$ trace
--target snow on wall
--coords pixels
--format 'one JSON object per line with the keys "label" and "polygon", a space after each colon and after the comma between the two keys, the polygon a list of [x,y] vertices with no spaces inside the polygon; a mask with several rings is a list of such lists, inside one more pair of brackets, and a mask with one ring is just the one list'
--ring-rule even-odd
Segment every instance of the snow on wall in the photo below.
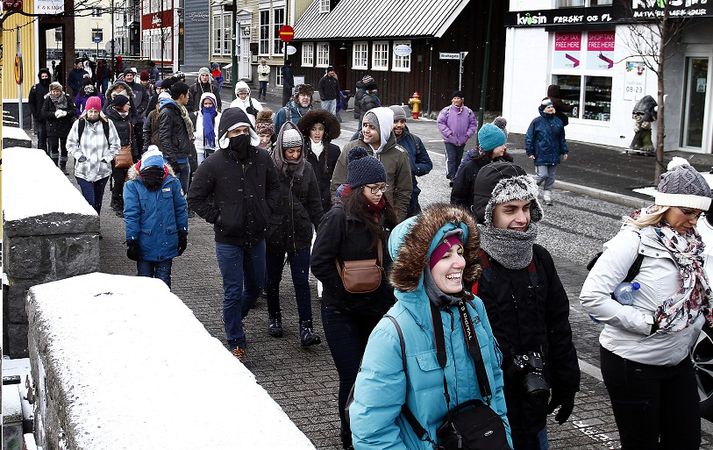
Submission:
{"label": "snow on wall", "polygon": [[13,221],[60,212],[68,214],[97,215],[94,210],[65,176],[52,162],[42,150],[19,147],[3,149],[3,183],[6,188],[2,190],[2,205],[4,216],[4,221]]}
{"label": "snow on wall", "polygon": [[[30,357],[33,361],[33,376],[37,377],[37,359],[45,370],[45,376],[35,382],[39,389],[52,389],[47,407],[58,409],[59,426],[55,428],[69,448],[93,450],[148,449],[314,449],[313,445],[255,380],[253,375],[216,339],[211,336],[188,308],[158,279],[92,273],[32,287],[27,297],[27,308],[30,319]],[[47,435],[46,440],[62,439]]]}

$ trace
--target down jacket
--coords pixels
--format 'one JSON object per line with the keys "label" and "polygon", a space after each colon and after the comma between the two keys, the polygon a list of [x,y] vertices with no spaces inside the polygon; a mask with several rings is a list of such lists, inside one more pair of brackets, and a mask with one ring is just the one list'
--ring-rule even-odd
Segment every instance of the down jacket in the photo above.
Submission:
{"label": "down jacket", "polygon": [[553,114],[551,115],[545,113],[542,105],[539,108],[540,117],[535,118],[531,123],[526,133],[525,142],[526,152],[528,156],[535,156],[535,165],[553,166],[559,164],[561,156],[568,153],[568,148],[566,143],[564,126],[561,120]]}
{"label": "down jacket", "polygon": [[168,260],[178,256],[178,238],[179,232],[188,232],[188,219],[187,204],[183,194],[179,180],[173,175],[173,171],[168,165],[164,164],[164,180],[161,188],[155,191],[149,191],[143,184],[138,167],[140,163],[136,163],[128,170],[128,178],[123,189],[125,233],[127,242],[137,240],[140,248],[140,256],[142,260],[157,262]]}
{"label": "down jacket", "polygon": [[179,158],[188,158],[195,152],[194,143],[194,136],[189,134],[179,106],[173,100],[169,101],[160,108],[159,119],[159,137],[161,145],[159,147],[170,165]]}
{"label": "down jacket", "polygon": [[[394,286],[397,303],[387,313],[397,320],[404,336],[407,374],[403,371],[402,355],[399,336],[393,323],[387,317],[381,320],[370,335],[354,388],[354,400],[349,410],[354,449],[412,449],[432,450],[432,445],[419,439],[401,413],[401,406],[405,403],[431,438],[436,441],[436,431],[443,421],[448,410],[468,400],[481,399],[473,362],[467,349],[456,306],[441,309],[447,362],[443,372],[437,360],[429,297],[425,291],[423,274],[431,254],[447,232],[457,227],[463,230],[466,241],[466,266],[463,276],[466,281],[476,279],[478,271],[478,236],[473,219],[462,209],[440,204],[427,209],[422,215],[410,218],[396,227],[389,240],[389,253],[395,259],[390,278]],[[476,297],[466,305],[473,322],[493,396],[489,405],[502,419],[510,439],[510,434],[503,390],[503,374],[500,367],[501,357],[483,303]],[[445,374],[451,403],[446,405],[443,381]]]}
{"label": "down jacket", "polygon": [[76,111],[74,105],[68,94],[60,94],[66,97],[66,108],[62,108],[67,114],[61,118],[57,118],[55,114],[57,108],[50,98],[49,93],[45,96],[40,115],[41,120],[46,122],[47,137],[53,137],[66,138],[71,128],[76,115]]}

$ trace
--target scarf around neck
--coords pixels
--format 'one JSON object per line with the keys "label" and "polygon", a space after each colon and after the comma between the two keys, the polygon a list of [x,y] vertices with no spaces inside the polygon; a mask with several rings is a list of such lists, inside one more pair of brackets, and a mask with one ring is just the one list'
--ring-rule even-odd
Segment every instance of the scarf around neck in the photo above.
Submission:
{"label": "scarf around neck", "polygon": [[202,107],[202,116],[203,138],[203,143],[204,147],[209,148],[216,148],[215,139],[215,126],[214,122],[217,114],[216,108],[214,105],[209,108]]}
{"label": "scarf around neck", "polygon": [[502,265],[508,269],[518,270],[527,267],[533,257],[533,246],[538,234],[538,224],[531,222],[527,231],[523,232],[497,228],[491,225],[477,225],[480,232],[480,245],[483,250]]}
{"label": "scarf around neck", "polygon": [[693,230],[682,236],[666,223],[662,223],[660,227],[654,227],[657,236],[662,245],[670,252],[679,270],[682,282],[679,291],[664,301],[656,310],[655,317],[661,331],[681,331],[694,323],[702,312],[708,322],[713,324],[713,312],[710,305],[711,291],[707,277],[703,269],[703,253],[704,245],[697,231]]}
{"label": "scarf around neck", "polygon": [[67,103],[67,99],[64,93],[60,93],[60,95],[56,97],[49,94],[48,95],[51,100],[57,109],[66,109],[68,104]]}
{"label": "scarf around neck", "polygon": [[439,308],[454,306],[458,304],[464,298],[464,290],[456,294],[445,294],[436,284],[429,267],[426,267],[424,271],[424,288],[428,297],[430,302]]}

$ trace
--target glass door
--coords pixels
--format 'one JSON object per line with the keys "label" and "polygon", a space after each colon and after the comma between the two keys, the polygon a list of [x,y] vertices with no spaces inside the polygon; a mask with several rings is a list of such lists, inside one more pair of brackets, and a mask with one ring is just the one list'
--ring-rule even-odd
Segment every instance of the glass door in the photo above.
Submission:
{"label": "glass door", "polygon": [[705,128],[707,89],[709,65],[709,59],[705,57],[686,57],[686,91],[684,99],[684,110],[682,128],[682,146],[686,147],[702,149],[705,138],[704,134]]}

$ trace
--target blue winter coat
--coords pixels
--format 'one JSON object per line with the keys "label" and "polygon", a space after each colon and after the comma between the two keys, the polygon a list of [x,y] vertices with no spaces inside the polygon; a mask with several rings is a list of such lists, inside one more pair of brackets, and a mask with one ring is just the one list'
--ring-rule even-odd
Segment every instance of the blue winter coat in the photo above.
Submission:
{"label": "blue winter coat", "polygon": [[404,127],[403,134],[397,139],[397,143],[407,150],[411,167],[413,187],[413,195],[417,196],[421,191],[418,187],[416,177],[426,175],[432,170],[433,166],[432,162],[424,145],[420,138],[410,133],[408,127]]}
{"label": "blue winter coat", "polygon": [[[468,400],[481,399],[473,362],[468,353],[456,307],[441,311],[447,357],[445,372],[451,402],[447,406],[444,394],[443,373],[437,360],[430,306],[421,276],[414,291],[408,292],[396,289],[397,303],[387,312],[398,321],[404,335],[408,380],[404,374],[399,336],[393,323],[387,318],[383,318],[371,333],[355,383],[354,400],[349,410],[354,449],[415,449],[432,450],[431,443],[419,440],[401,412],[401,407],[405,402],[433,441],[437,439],[436,433],[448,410]],[[472,318],[493,395],[490,406],[502,419],[510,440],[510,429],[506,413],[500,352],[497,347],[483,303],[476,297],[467,307]],[[413,216],[394,229],[389,240],[389,252],[395,260],[409,228],[418,218]],[[427,254],[431,254],[436,243],[440,243],[445,233],[457,226],[449,222],[439,228]],[[468,228],[461,223],[460,227],[467,233]],[[460,209],[462,215],[468,215]]]}
{"label": "blue winter coat", "polygon": [[135,165],[129,169],[128,180],[124,185],[123,197],[124,201],[124,218],[127,241],[138,240],[141,260],[158,262],[171,259],[178,256],[178,231],[188,232],[188,220],[187,203],[183,195],[179,180],[170,171],[165,177],[161,188],[156,191],[149,191],[140,179],[140,175]]}
{"label": "blue winter coat", "polygon": [[561,156],[568,153],[568,148],[566,143],[564,126],[561,120],[554,115],[549,115],[544,113],[542,105],[539,109],[540,117],[534,119],[531,123],[526,134],[525,141],[526,152],[528,156],[535,155],[535,166],[550,166],[559,164]]}

